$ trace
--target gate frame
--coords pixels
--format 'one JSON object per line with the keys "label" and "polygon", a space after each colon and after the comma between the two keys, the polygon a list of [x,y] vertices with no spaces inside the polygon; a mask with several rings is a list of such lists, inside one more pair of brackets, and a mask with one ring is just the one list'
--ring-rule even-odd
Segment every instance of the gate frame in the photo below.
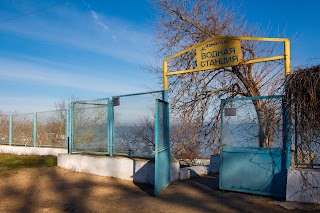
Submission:
{"label": "gate frame", "polygon": [[[155,120],[154,141],[155,139],[154,160],[154,194],[157,195],[171,183],[171,171],[170,142],[170,116],[169,103],[164,100],[154,98],[155,102],[154,102],[156,109]],[[92,100],[78,101],[72,101],[70,104],[69,109],[67,114],[68,120],[67,130],[68,134],[67,140],[68,142],[68,154],[73,154],[74,132],[74,107],[76,103],[88,103],[101,100],[105,100],[109,104],[106,108],[107,112],[108,126],[107,130],[108,132],[108,136],[107,143],[108,151],[104,153],[109,155],[111,158],[114,154],[114,109],[113,100],[117,98],[157,93],[161,93],[162,99],[164,99],[165,95],[163,90],[155,91],[114,96],[110,98],[96,99]],[[160,147],[159,140],[160,134],[162,134],[164,147]],[[162,131],[160,132],[160,114],[158,113],[163,113],[162,116],[163,119],[162,124]],[[163,103],[163,112],[159,111],[159,105]]]}
{"label": "gate frame", "polygon": [[[223,155],[222,157],[223,149],[223,137],[222,133],[224,118],[223,114],[224,110],[225,103],[232,101],[236,101],[249,100],[249,101],[256,100],[260,100],[271,99],[275,98],[279,99],[281,98],[282,122],[282,146],[280,171],[285,177],[283,188],[284,188],[283,194],[272,193],[264,192],[260,191],[260,193],[257,191],[253,191],[249,189],[241,189],[233,190],[229,188],[223,188],[222,183],[222,178],[219,178],[219,188],[224,190],[237,191],[248,193],[263,195],[266,195],[286,198],[287,176],[287,172],[289,168],[290,170],[291,164],[291,149],[292,137],[291,122],[289,118],[288,112],[286,108],[286,103],[285,96],[281,95],[272,95],[270,96],[261,96],[247,97],[235,98],[221,99],[220,112],[221,110],[220,143],[220,164],[219,173],[222,174],[223,172]],[[280,148],[265,148],[265,150],[275,151]],[[263,151],[263,147],[254,147],[262,151]],[[251,147],[245,147],[250,148]]]}
{"label": "gate frame", "polygon": [[[183,74],[202,71],[206,71],[198,68],[196,69],[186,70],[182,70],[170,72],[168,72],[168,61],[196,48],[216,39],[220,39],[241,40],[254,41],[277,42],[281,42],[284,44],[284,48],[283,55],[264,58],[252,59],[253,60],[243,61],[242,60],[241,64],[251,64],[270,61],[279,60],[284,59],[285,76],[288,76],[290,73],[290,40],[286,38],[274,38],[258,37],[254,37],[238,36],[240,37],[232,36],[219,36],[219,35],[210,38],[202,42],[190,47],[171,56],[163,60],[163,80],[164,100],[168,102],[168,77],[172,75]],[[211,70],[206,70],[209,71]]]}
{"label": "gate frame", "polygon": [[[234,36],[219,36],[219,35],[210,38],[202,42],[188,48],[168,57],[163,60],[163,89],[164,91],[163,96],[163,100],[168,102],[168,91],[169,87],[168,84],[168,80],[169,76],[173,75],[190,73],[194,72],[205,71],[198,68],[189,70],[181,70],[170,72],[168,72],[168,61],[177,57],[187,52],[207,43],[216,39],[242,40],[253,41],[277,42],[282,42],[284,46],[283,47],[283,55],[254,59],[246,61],[241,61],[242,64],[251,64],[270,61],[279,60],[284,60],[285,76],[288,76],[290,73],[290,40],[286,38],[277,38],[255,37],[250,37],[242,36],[238,37]],[[206,70],[209,71],[211,70]]]}
{"label": "gate frame", "polygon": [[[138,93],[126,94],[122,95],[114,96],[107,98],[103,98],[90,100],[72,101],[69,106],[69,111],[67,120],[69,120],[68,127],[68,153],[71,154],[73,153],[74,135],[74,105],[77,103],[93,102],[97,101],[104,100],[108,103],[106,108],[108,116],[107,115],[108,130],[108,134],[107,143],[108,151],[103,153],[108,155],[111,157],[115,154],[114,151],[114,109],[113,100],[116,98],[126,97],[133,96],[143,95],[157,93],[162,93],[162,96],[163,100],[165,96],[163,90],[157,90],[155,91],[146,92]],[[158,99],[155,99],[155,104],[156,104]]]}
{"label": "gate frame", "polygon": [[[109,100],[110,104],[110,113],[112,113],[111,116],[108,115],[108,119],[110,118],[110,140],[108,140],[108,143],[112,151],[112,152],[109,153],[110,156],[112,156],[115,154],[114,151],[115,150],[114,145],[114,109],[113,100],[117,98],[127,97],[143,95],[158,93],[161,93],[162,97],[163,100],[164,98],[164,91],[162,90],[155,90],[157,91],[143,92],[139,93],[123,94],[125,95],[112,96]],[[155,98],[155,103],[157,108],[157,100],[161,100]],[[115,153],[118,155],[119,155],[119,153]],[[121,98],[120,101],[121,103]],[[162,99],[161,101],[163,101]],[[155,119],[156,121],[156,118]]]}

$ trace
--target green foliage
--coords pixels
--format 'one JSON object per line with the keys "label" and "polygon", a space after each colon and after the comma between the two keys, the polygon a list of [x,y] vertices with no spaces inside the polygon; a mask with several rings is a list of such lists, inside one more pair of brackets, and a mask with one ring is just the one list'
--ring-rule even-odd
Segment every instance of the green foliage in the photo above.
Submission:
{"label": "green foliage", "polygon": [[21,168],[29,168],[45,166],[53,166],[57,165],[57,160],[56,156],[44,156],[26,155],[22,155],[4,154],[0,154],[0,175],[5,172]]}

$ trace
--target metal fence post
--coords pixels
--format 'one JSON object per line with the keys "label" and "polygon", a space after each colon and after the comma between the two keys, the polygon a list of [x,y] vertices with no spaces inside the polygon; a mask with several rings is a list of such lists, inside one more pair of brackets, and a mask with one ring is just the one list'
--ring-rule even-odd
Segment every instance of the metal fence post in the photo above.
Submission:
{"label": "metal fence post", "polygon": [[163,90],[162,95],[162,99],[167,102],[168,102],[168,90]]}
{"label": "metal fence post", "polygon": [[69,146],[68,153],[71,154],[72,154],[73,150],[73,129],[74,131],[73,125],[74,113],[73,106],[73,102],[71,102],[69,112],[69,133],[68,148]]}
{"label": "metal fence post", "polygon": [[223,129],[224,115],[224,111],[225,99],[221,99],[220,110],[220,134],[219,147],[220,153],[221,153],[223,146],[222,147],[223,143]]}
{"label": "metal fence post", "polygon": [[13,125],[12,120],[13,122],[12,115],[10,115],[9,118],[9,145],[12,145],[13,133],[13,128],[12,130]]}
{"label": "metal fence post", "polygon": [[[220,161],[219,170],[219,174],[221,175],[222,173],[222,169],[223,153],[223,136],[224,138],[223,132],[224,124],[223,126],[224,120],[224,111],[225,99],[221,99],[220,108],[220,136],[218,150],[219,148],[219,163]],[[221,176],[220,177],[219,180],[219,188],[222,188],[222,180]]]}
{"label": "metal fence post", "polygon": [[[168,101],[167,100],[164,105],[165,109],[164,110],[165,113],[164,118],[164,133],[165,137],[166,145],[168,149],[169,166],[169,170],[168,177],[169,182],[171,182],[171,155],[170,138],[170,109]],[[168,98],[166,99],[168,100]]]}
{"label": "metal fence post", "polygon": [[108,108],[108,147],[109,155],[112,156],[113,156],[114,152],[114,139],[113,135],[114,129],[114,114],[113,103],[113,99],[112,97],[109,101]]}
{"label": "metal fence post", "polygon": [[[158,165],[159,164],[161,163],[158,158],[159,158],[159,107],[159,103],[156,99],[156,103],[155,112],[156,110],[155,119],[155,130],[154,134],[155,150],[154,149],[155,155],[155,169],[154,186],[154,191],[155,195],[158,195],[160,193],[161,189],[161,187],[159,183],[161,177],[160,176],[160,169]],[[163,148],[164,147],[160,147],[162,150]]]}
{"label": "metal fence post", "polygon": [[33,146],[36,147],[37,145],[37,114],[35,111],[34,116],[34,120],[33,125],[34,123],[33,128]]}
{"label": "metal fence post", "polygon": [[283,121],[283,147],[285,154],[285,168],[288,169],[291,167],[291,148],[292,138],[291,123],[288,112],[286,108],[286,101],[284,97],[282,99]]}
{"label": "metal fence post", "polygon": [[66,148],[68,148],[68,144],[69,130],[69,109],[66,109],[65,120],[65,127],[66,125],[65,132],[65,144]]}

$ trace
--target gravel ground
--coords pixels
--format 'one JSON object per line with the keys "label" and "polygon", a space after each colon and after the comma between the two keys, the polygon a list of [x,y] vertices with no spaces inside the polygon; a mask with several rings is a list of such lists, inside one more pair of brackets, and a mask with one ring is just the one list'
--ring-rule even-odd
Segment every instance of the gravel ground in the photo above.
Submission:
{"label": "gravel ground", "polygon": [[[231,192],[224,192],[217,189],[217,176],[208,176],[195,178],[191,180],[174,182],[157,197],[152,195],[153,190],[153,186],[134,183],[127,181],[111,178],[73,172],[56,167],[45,167],[21,169],[13,171],[5,175],[0,175],[0,212],[92,212],[172,212],[177,213],[181,212],[185,213],[190,212],[294,212],[302,212],[307,211],[299,209],[289,210],[280,206],[285,203],[271,198]],[[311,206],[311,212],[320,212],[319,206]]]}

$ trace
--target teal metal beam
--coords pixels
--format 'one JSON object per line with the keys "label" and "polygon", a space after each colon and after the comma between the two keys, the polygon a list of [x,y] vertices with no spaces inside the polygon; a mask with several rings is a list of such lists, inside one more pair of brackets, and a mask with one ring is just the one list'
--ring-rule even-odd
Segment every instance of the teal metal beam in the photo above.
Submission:
{"label": "teal metal beam", "polygon": [[66,109],[65,120],[66,124],[65,122],[66,129],[65,130],[65,144],[68,149],[68,144],[69,130],[70,132],[69,127],[69,109]]}
{"label": "teal metal beam", "polygon": [[170,109],[168,101],[168,93],[166,99],[166,100],[164,104],[165,109],[164,110],[164,133],[166,145],[168,150],[167,149],[167,153],[169,160],[169,166],[168,171],[169,169],[168,175],[168,179],[170,183],[171,181],[171,157],[170,140]]}
{"label": "teal metal beam", "polygon": [[155,127],[155,132],[154,136],[155,144],[155,171],[154,190],[154,194],[157,195],[165,188],[170,184],[171,180],[171,171],[170,167],[171,163],[170,154],[170,133],[169,128],[170,130],[169,115],[169,104],[163,100],[157,99],[156,104]]}
{"label": "teal metal beam", "polygon": [[156,103],[156,107],[155,124],[155,131],[154,135],[155,147],[155,169],[154,186],[154,193],[155,195],[159,195],[161,188],[159,184],[160,174],[160,169],[158,165],[159,165],[159,103],[157,99]]}
{"label": "teal metal beam", "polygon": [[163,91],[164,90],[160,90],[158,91],[147,92],[137,93],[128,94],[124,95],[114,96],[111,98],[124,97],[133,96],[140,95],[151,94],[155,93],[159,93]]}
{"label": "teal metal beam", "polygon": [[74,108],[73,110],[74,103],[71,102],[70,106],[69,123],[69,134],[68,138],[69,136],[68,147],[69,147],[68,152],[70,154],[72,154],[73,150],[73,145],[74,127],[73,128],[74,120],[73,122],[74,116]]}
{"label": "teal metal beam", "polygon": [[108,108],[108,152],[110,156],[113,156],[114,152],[114,112],[113,99],[112,97],[109,101]]}
{"label": "teal metal beam", "polygon": [[242,100],[258,100],[277,98],[281,98],[284,96],[282,95],[272,95],[270,96],[259,96],[245,97],[235,98],[221,99],[222,102],[239,101]]}
{"label": "teal metal beam", "polygon": [[163,93],[163,97],[162,97],[165,102],[168,102],[168,90],[163,90],[162,95]]}
{"label": "teal metal beam", "polygon": [[286,108],[286,101],[284,97],[282,100],[283,122],[283,148],[285,156],[285,168],[288,169],[291,167],[291,154],[292,136],[292,126],[291,121],[289,118],[289,114]]}

